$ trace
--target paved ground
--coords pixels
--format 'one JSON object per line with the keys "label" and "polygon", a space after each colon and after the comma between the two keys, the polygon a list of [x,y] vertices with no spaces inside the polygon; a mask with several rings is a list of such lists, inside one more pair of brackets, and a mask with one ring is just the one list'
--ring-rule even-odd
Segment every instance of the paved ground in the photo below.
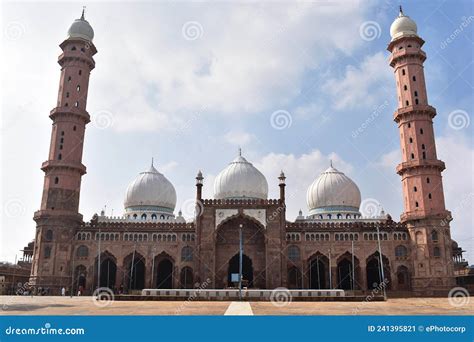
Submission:
{"label": "paved ground", "polygon": [[386,302],[295,302],[287,303],[255,302],[246,303],[230,302],[168,301],[120,301],[108,302],[109,306],[101,307],[90,297],[41,297],[15,296],[0,296],[0,303],[4,309],[0,311],[0,315],[178,315],[218,315],[231,314],[278,315],[350,315],[354,314],[371,315],[472,315],[474,311],[474,299],[461,306],[453,306],[449,303],[448,298],[422,298],[390,299]]}

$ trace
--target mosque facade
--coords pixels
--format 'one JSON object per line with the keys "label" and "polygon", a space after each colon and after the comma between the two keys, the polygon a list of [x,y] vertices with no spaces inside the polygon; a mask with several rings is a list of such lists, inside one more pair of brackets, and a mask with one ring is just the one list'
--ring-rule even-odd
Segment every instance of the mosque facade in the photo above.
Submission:
{"label": "mosque facade", "polygon": [[45,174],[41,207],[34,215],[36,232],[30,283],[59,292],[62,287],[89,294],[99,287],[108,287],[117,292],[135,293],[145,288],[190,288],[201,287],[222,289],[236,286],[232,275],[239,272],[239,244],[242,236],[243,248],[242,272],[245,287],[261,289],[284,287],[291,289],[319,289],[338,288],[350,291],[368,291],[382,285],[389,291],[419,295],[445,293],[455,285],[453,255],[449,224],[452,217],[445,207],[441,173],[446,165],[437,159],[433,126],[436,110],[428,104],[423,67],[427,55],[421,48],[424,42],[418,35],[416,23],[401,11],[391,26],[390,56],[389,64],[394,70],[398,102],[393,118],[399,128],[402,160],[395,170],[402,178],[404,209],[398,222],[383,212],[374,217],[363,217],[360,211],[361,195],[358,185],[332,164],[314,180],[308,180],[307,200],[308,214],[304,216],[301,210],[294,223],[286,218],[286,176],[282,171],[278,179],[270,179],[270,186],[279,188],[279,198],[268,198],[268,182],[264,175],[240,153],[220,173],[214,181],[214,199],[203,198],[202,191],[205,181],[200,170],[195,177],[196,203],[194,218],[186,221],[181,212],[175,214],[176,192],[172,183],[152,165],[132,181],[125,192],[123,217],[107,217],[103,211],[86,222],[79,212],[81,178],[86,172],[82,157],[85,128],[90,119],[86,108],[90,73],[95,67],[94,55],[97,51],[93,43],[94,31],[83,15],[70,26],[67,39],[59,45],[63,51],[58,60],[61,67],[60,85],[56,107],[49,114],[53,122],[49,158],[41,166]]}

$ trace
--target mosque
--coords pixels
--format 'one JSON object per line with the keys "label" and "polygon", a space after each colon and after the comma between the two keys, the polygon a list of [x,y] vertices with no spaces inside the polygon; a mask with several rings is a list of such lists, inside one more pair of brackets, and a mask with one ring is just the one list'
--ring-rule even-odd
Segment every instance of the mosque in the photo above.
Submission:
{"label": "mosque", "polygon": [[[172,183],[152,164],[131,182],[125,192],[123,217],[108,217],[102,212],[85,222],[79,210],[81,178],[86,172],[82,157],[85,126],[91,120],[86,108],[90,73],[95,67],[94,55],[97,51],[93,41],[94,31],[83,15],[72,23],[67,38],[59,45],[63,51],[58,60],[61,67],[60,85],[56,107],[50,112],[52,131],[49,157],[41,166],[45,174],[41,208],[33,215],[37,224],[30,283],[58,292],[63,287],[90,294],[98,287],[107,287],[117,292],[134,293],[145,288],[156,289],[195,288],[205,283],[208,289],[221,289],[235,287],[232,275],[239,272],[239,245],[241,232],[243,247],[242,272],[246,287],[258,289],[285,287],[291,289],[343,289],[349,291],[369,291],[383,283],[387,290],[412,295],[428,295],[445,293],[455,285],[453,246],[457,246],[450,236],[451,214],[445,207],[441,173],[446,165],[437,158],[433,125],[436,109],[428,104],[423,66],[427,54],[421,49],[425,41],[418,35],[416,23],[401,11],[390,27],[391,40],[387,48],[391,53],[388,64],[393,68],[396,83],[398,106],[392,117],[399,128],[402,160],[395,170],[401,177],[404,207],[399,223],[383,212],[378,217],[363,217],[360,211],[361,193],[357,185],[335,165],[331,165],[314,180],[308,178],[307,201],[307,216],[301,212],[294,222],[287,220],[285,203],[286,177],[282,170],[278,179],[268,179],[240,153],[221,171],[214,181],[214,198],[202,198],[202,188],[208,186],[200,170],[195,176],[196,194],[196,208],[193,220],[185,220],[181,212],[176,213],[176,191]],[[268,187],[279,187],[279,198],[268,198]]]}

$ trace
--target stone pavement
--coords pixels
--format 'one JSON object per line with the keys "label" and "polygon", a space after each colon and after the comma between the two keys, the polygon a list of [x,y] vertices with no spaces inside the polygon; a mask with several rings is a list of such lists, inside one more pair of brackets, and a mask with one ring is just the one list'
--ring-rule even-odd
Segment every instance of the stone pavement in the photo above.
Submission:
{"label": "stone pavement", "polygon": [[0,304],[2,308],[0,315],[215,315],[234,314],[277,315],[351,315],[355,314],[368,315],[472,315],[474,311],[474,301],[469,298],[462,306],[452,306],[447,298],[404,298],[390,299],[385,302],[298,302],[282,303],[262,302],[226,302],[214,301],[210,302],[196,301],[106,301],[98,302],[91,297],[56,297],[0,296]]}

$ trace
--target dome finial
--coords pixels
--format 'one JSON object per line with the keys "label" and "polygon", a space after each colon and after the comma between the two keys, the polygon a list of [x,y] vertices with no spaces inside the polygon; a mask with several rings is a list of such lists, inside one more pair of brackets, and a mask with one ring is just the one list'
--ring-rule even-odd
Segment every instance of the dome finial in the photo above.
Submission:
{"label": "dome finial", "polygon": [[238,152],[239,156],[242,156],[242,150],[240,146],[239,145]]}
{"label": "dome finial", "polygon": [[330,167],[333,167],[332,159],[330,159]]}
{"label": "dome finial", "polygon": [[151,161],[151,166],[154,167],[154,159],[152,156]]}
{"label": "dome finial", "polygon": [[80,19],[83,20],[85,20],[85,12],[86,6],[83,6],[82,14]]}
{"label": "dome finial", "polygon": [[403,9],[402,10],[402,5],[400,5],[399,8],[399,16],[404,16]]}

